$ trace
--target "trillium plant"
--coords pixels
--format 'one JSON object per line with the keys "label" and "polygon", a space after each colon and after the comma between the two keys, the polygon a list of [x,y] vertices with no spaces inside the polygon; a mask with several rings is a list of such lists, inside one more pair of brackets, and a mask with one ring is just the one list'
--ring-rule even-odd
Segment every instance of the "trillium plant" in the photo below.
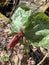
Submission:
{"label": "trillium plant", "polygon": [[[9,49],[9,50],[15,47],[16,44],[19,42],[21,43],[21,41],[23,41],[24,36],[27,41],[27,42],[25,42],[26,43],[26,46],[25,46],[27,48],[26,50],[27,50],[28,53],[29,48],[30,45],[41,47],[40,46],[46,49],[49,51],[49,17],[45,14],[43,12],[37,12],[38,13],[32,14],[32,13],[30,9],[27,10],[27,9],[26,10],[24,8],[18,7],[12,16],[11,18],[11,21],[10,24],[11,24],[11,30],[12,30],[12,34],[14,34],[13,38],[11,40],[6,46],[7,49]],[[24,42],[23,43],[24,43]]]}

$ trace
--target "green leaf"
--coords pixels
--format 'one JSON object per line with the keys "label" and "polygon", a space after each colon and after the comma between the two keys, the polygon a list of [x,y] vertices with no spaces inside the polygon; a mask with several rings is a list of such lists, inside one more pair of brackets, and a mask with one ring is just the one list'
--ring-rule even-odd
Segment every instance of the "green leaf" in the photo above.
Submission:
{"label": "green leaf", "polygon": [[39,43],[38,46],[41,46],[45,48],[49,51],[49,35],[48,35],[42,39]]}
{"label": "green leaf", "polygon": [[[44,38],[44,36],[49,35],[49,31],[48,31],[49,30],[49,17],[45,14],[41,12],[40,12],[30,16],[30,17],[28,21],[31,23],[28,25],[28,27],[25,29],[25,36],[28,41],[33,43],[33,45],[38,45],[37,43],[39,43],[39,41],[41,41]],[[37,35],[37,32],[41,31],[41,34],[39,34]],[[44,31],[46,30],[47,32]],[[36,43],[36,44],[35,44]]]}
{"label": "green leaf", "polygon": [[45,30],[40,30],[35,33],[36,35],[45,36],[49,35],[49,29],[43,29]]}
{"label": "green leaf", "polygon": [[0,56],[0,61],[6,61],[4,62],[9,61],[9,58],[7,56],[3,55],[4,56]]}
{"label": "green leaf", "polygon": [[8,57],[4,55],[3,57],[2,55],[2,60],[5,61],[9,61],[9,58]]}
{"label": "green leaf", "polygon": [[11,21],[11,26],[12,32],[20,32],[20,30],[25,28],[28,24],[28,19],[31,13],[30,9],[29,11],[26,11],[19,7],[14,13],[11,18],[12,22]]}

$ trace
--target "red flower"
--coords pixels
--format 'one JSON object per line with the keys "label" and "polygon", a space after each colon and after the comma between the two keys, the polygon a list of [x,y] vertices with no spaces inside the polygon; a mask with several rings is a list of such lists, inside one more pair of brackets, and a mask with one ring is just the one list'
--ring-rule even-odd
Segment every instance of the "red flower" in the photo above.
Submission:
{"label": "red flower", "polygon": [[23,33],[21,32],[19,33],[17,33],[11,40],[6,46],[7,49],[9,50],[13,48],[14,46],[15,48],[15,46],[18,42],[21,37],[23,37]]}

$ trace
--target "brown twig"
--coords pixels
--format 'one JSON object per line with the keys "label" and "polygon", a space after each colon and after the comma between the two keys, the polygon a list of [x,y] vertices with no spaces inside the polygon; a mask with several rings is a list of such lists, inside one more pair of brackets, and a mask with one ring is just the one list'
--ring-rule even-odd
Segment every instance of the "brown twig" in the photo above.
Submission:
{"label": "brown twig", "polygon": [[45,60],[49,53],[49,52],[47,53],[46,54],[44,57],[37,65],[41,65]]}

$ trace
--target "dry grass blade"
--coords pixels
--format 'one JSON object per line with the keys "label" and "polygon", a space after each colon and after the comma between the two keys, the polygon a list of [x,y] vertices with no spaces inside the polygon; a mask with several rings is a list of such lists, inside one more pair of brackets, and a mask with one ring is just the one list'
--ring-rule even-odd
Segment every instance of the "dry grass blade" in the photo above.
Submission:
{"label": "dry grass blade", "polygon": [[49,53],[49,52],[47,53],[46,54],[44,57],[37,65],[41,65],[45,60]]}

